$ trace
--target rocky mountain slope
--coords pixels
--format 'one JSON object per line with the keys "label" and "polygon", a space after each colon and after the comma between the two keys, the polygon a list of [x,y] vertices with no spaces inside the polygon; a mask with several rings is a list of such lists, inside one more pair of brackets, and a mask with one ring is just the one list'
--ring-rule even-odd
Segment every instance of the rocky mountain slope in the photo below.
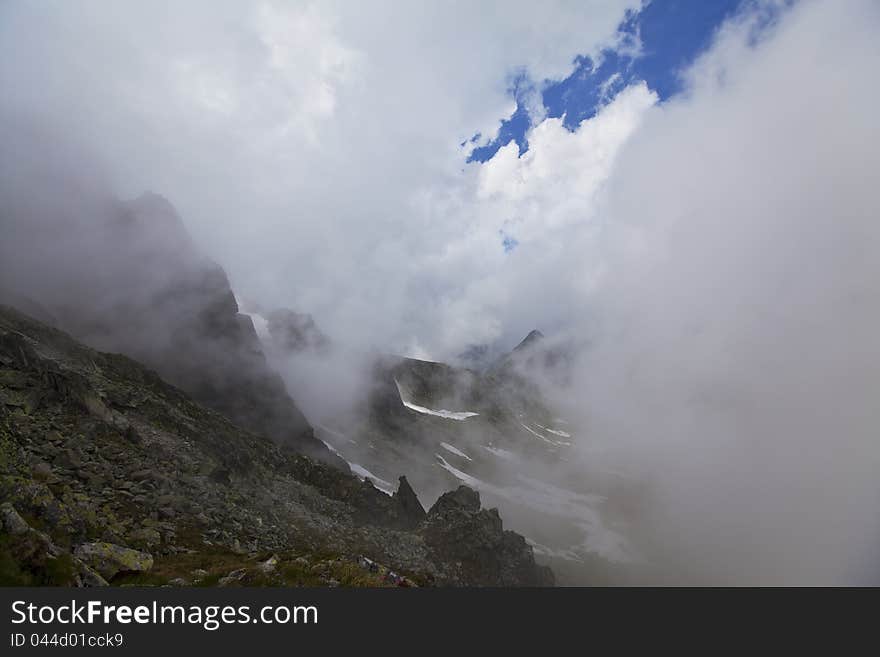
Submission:
{"label": "rocky mountain slope", "polygon": [[340,454],[358,474],[371,477],[377,486],[391,492],[396,472],[404,472],[426,499],[433,499],[452,486],[465,485],[479,491],[485,503],[499,508],[510,526],[524,534],[541,562],[551,565],[563,583],[589,584],[603,581],[606,574],[638,561],[638,553],[628,538],[628,522],[633,510],[615,507],[610,500],[633,499],[640,493],[616,473],[591,472],[587,478],[575,443],[588,439],[581,427],[566,422],[545,392],[565,379],[572,356],[572,346],[533,330],[518,346],[481,370],[401,357],[381,356],[374,359],[363,401],[348,416],[340,414],[315,422],[316,435]]}
{"label": "rocky mountain slope", "polygon": [[248,431],[200,404],[129,357],[93,351],[62,332],[0,305],[0,575],[4,583],[100,584],[105,583],[335,584],[546,585],[554,580],[548,569],[536,565],[531,549],[520,535],[504,530],[497,511],[481,509],[479,495],[464,487],[440,497],[427,513],[404,477],[392,496],[334,467],[282,449],[262,435]]}
{"label": "rocky mountain slope", "polygon": [[4,189],[3,240],[0,244],[0,301],[21,307],[23,302],[46,310],[39,316],[95,348],[127,354],[157,371],[166,380],[186,391],[196,401],[216,410],[248,430],[270,437],[279,445],[347,470],[346,466],[318,440],[278,374],[267,363],[250,317],[240,313],[225,271],[199,253],[172,204],[157,194],[148,193],[126,203],[95,191],[71,193],[66,177],[39,195],[18,194],[15,189]]}

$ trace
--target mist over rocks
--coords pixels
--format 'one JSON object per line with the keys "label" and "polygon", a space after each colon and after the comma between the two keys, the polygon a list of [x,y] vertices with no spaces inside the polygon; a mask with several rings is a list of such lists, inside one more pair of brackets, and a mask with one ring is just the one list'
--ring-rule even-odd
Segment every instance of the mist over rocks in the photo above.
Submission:
{"label": "mist over rocks", "polygon": [[270,338],[283,350],[296,353],[304,350],[308,350],[324,354],[331,346],[329,338],[319,329],[311,315],[304,313],[300,313],[287,309],[278,309],[270,312],[266,317],[268,330]]}
{"label": "mist over rocks", "polygon": [[240,313],[225,270],[199,253],[171,201],[150,191],[129,202],[116,201],[109,192],[91,189],[66,197],[66,185],[43,186],[46,177],[77,178],[76,171],[69,173],[45,164],[53,176],[37,175],[3,187],[4,212],[0,270],[8,295],[0,291],[0,299],[21,306],[21,299],[29,299],[24,308],[47,308],[41,314],[96,348],[124,353],[144,363],[202,403],[221,412],[245,428],[268,436],[284,447],[325,461],[347,471],[347,466],[315,438],[311,426],[288,393],[281,377],[267,362],[250,317]]}
{"label": "mist over rocks", "polygon": [[[55,583],[117,582],[136,571],[149,572],[154,562],[176,561],[183,550],[204,550],[198,542],[240,555],[264,551],[315,550],[320,544],[352,559],[364,552],[432,584],[534,585],[552,583],[525,543],[502,531],[497,511],[481,511],[479,501],[445,520],[428,514],[405,475],[392,494],[379,490],[368,477],[354,478],[345,460],[319,440],[274,367],[286,357],[312,357],[319,365],[340,354],[343,374],[353,367],[307,315],[284,310],[267,313],[268,335],[258,333],[254,316],[241,311],[225,270],[200,253],[170,201],[150,191],[130,201],[119,201],[98,185],[59,184],[42,189],[47,176],[37,175],[4,187],[3,243],[0,247],[4,302],[30,310],[93,348],[125,354],[132,362],[97,354],[7,308],[1,313],[4,331],[0,344],[9,353],[1,383],[4,450],[12,450],[2,485],[16,506],[51,524],[53,537],[35,543],[46,546],[44,557],[21,551],[22,577],[48,578]],[[378,413],[394,416],[402,406],[395,375],[427,404],[459,391],[463,373],[443,365],[380,357],[373,363],[390,376],[396,400]],[[293,521],[273,516],[270,508],[296,500],[305,505]],[[450,546],[473,530],[480,553],[455,552]],[[73,564],[81,575],[45,571],[57,559]],[[233,423],[222,429],[200,408],[212,409]],[[79,174],[48,163],[48,170],[61,181]],[[165,382],[178,387],[197,406],[188,406]],[[281,448],[276,452],[250,435],[268,437]],[[51,438],[43,442],[34,432],[52,426]],[[309,537],[297,537],[305,512]],[[177,467],[167,460],[171,452],[179,452]],[[132,514],[130,524],[117,519],[122,512]],[[400,474],[413,463],[399,460]],[[236,581],[249,582],[246,569]],[[98,569],[91,577],[88,562]]]}
{"label": "mist over rocks", "polygon": [[[521,535],[503,529],[502,522],[497,509],[481,509],[480,497],[478,492],[466,486],[460,486],[455,490],[443,494],[428,512],[425,532],[426,540],[434,552],[452,560],[461,560],[465,565],[468,575],[483,583],[499,581],[503,584],[524,581],[533,586],[550,586],[556,582],[552,572],[548,567],[535,565],[533,552]],[[505,554],[505,559],[500,561],[495,557],[499,553]]]}
{"label": "mist over rocks", "polygon": [[[547,581],[526,553],[511,551],[512,540],[494,519],[487,525],[479,507],[462,508],[454,521],[441,529],[428,517],[405,477],[391,496],[335,467],[279,448],[264,436],[252,433],[203,406],[131,358],[94,351],[65,334],[5,306],[0,306],[0,495],[5,502],[0,508],[0,584],[99,585],[133,583],[160,585],[210,580],[219,585],[401,585],[399,578],[386,581],[357,565],[362,561],[384,563],[407,578],[407,585],[533,585]],[[471,529],[482,531],[484,550],[451,558],[448,546],[464,540]]]}

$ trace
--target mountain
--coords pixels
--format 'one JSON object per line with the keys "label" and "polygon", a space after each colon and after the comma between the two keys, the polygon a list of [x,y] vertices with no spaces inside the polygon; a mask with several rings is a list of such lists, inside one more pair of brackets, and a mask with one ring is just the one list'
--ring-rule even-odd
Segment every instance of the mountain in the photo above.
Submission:
{"label": "mountain", "polygon": [[513,350],[515,352],[520,352],[529,349],[535,345],[540,341],[544,339],[544,334],[534,328]]}
{"label": "mountain", "polygon": [[[264,317],[241,312],[224,269],[199,252],[174,207],[160,195],[148,193],[132,201],[120,201],[99,184],[61,169],[18,182],[1,178],[0,300],[39,317],[29,318],[7,308],[0,312],[0,465],[4,538],[0,542],[0,573],[15,581],[100,583],[149,569],[149,577],[192,580],[190,571],[250,572],[244,583],[258,582],[251,559],[278,556],[275,566],[292,575],[280,583],[331,581],[362,580],[361,557],[405,573],[418,583],[510,585],[548,583],[552,575],[535,564],[533,552],[522,536],[503,529],[498,511],[483,509],[451,469],[438,469],[434,439],[456,422],[447,444],[455,445],[463,429],[470,440],[507,441],[515,420],[479,373],[434,363],[384,357],[375,360],[372,382],[357,413],[313,428],[266,357],[273,350],[324,357],[333,347],[309,316],[285,311]],[[351,419],[366,450],[372,442],[383,445],[380,465],[351,452],[331,431]],[[334,555],[330,563],[313,563],[318,553]],[[525,450],[535,439],[518,429]],[[475,411],[457,412],[460,404],[475,404]]]}
{"label": "mountain", "polygon": [[174,207],[161,196],[149,192],[127,203],[94,193],[70,197],[63,205],[48,189],[45,199],[13,198],[4,219],[3,234],[15,236],[0,247],[3,280],[16,282],[16,288],[6,293],[6,302],[21,306],[21,298],[34,299],[54,319],[53,323],[96,349],[123,353],[144,363],[199,402],[222,413],[243,428],[268,436],[284,448],[307,455],[348,471],[344,463],[315,437],[311,426],[288,393],[280,376],[268,365],[250,316],[240,313],[225,271],[198,252]]}
{"label": "mountain", "polygon": [[[628,519],[638,512],[642,491],[621,473],[594,471],[580,459],[591,447],[586,426],[569,421],[553,401],[563,388],[577,349],[569,340],[532,330],[515,348],[497,357],[487,368],[475,369],[437,362],[388,355],[374,356],[363,400],[347,415],[338,413],[315,422],[316,435],[340,454],[354,471],[389,492],[396,472],[403,472],[425,499],[434,499],[452,486],[464,485],[479,491],[483,502],[499,508],[509,525],[525,535],[541,563],[551,565],[563,583],[584,585],[602,582],[639,562],[638,552],[628,536]],[[626,499],[630,507],[617,507],[610,501]]]}
{"label": "mountain", "polygon": [[549,569],[535,565],[532,550],[520,535],[504,530],[497,509],[482,509],[479,494],[464,486],[443,495],[427,512],[405,477],[392,496],[331,466],[285,450],[202,405],[129,357],[92,350],[67,334],[0,305],[0,538],[0,584],[136,584],[302,585],[545,585],[554,582]]}
{"label": "mountain", "polygon": [[486,373],[497,380],[530,387],[530,395],[540,395],[540,391],[529,383],[542,382],[557,386],[564,386],[570,383],[572,367],[578,347],[571,340],[558,338],[548,340],[540,330],[535,329],[531,331],[513,350],[499,357],[487,368]]}

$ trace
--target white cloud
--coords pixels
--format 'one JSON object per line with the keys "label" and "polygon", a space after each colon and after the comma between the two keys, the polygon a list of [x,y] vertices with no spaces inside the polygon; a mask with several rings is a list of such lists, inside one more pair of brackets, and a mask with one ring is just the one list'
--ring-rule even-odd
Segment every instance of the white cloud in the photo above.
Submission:
{"label": "white cloud", "polygon": [[[601,262],[589,294],[577,297],[583,310],[579,327],[591,335],[593,348],[585,359],[574,407],[587,415],[593,440],[603,444],[652,488],[639,532],[668,579],[737,583],[863,583],[880,581],[876,558],[880,541],[877,426],[880,359],[875,336],[880,334],[880,208],[876,193],[880,154],[875,115],[880,96],[869,80],[880,61],[880,11],[874,2],[802,2],[753,45],[754,24],[747,19],[726,29],[710,53],[689,72],[690,88],[687,96],[649,110],[620,154],[597,211],[606,218],[603,238],[581,254],[585,263]],[[595,275],[595,263],[581,269],[580,279]]]}
{"label": "white cloud", "polygon": [[[880,583],[878,502],[880,358],[876,336],[880,334],[880,203],[876,193],[880,140],[875,116],[880,93],[869,81],[880,63],[880,8],[868,1],[845,3],[804,2],[782,12],[778,24],[759,29],[765,5],[724,28],[711,50],[687,74],[685,95],[659,106],[645,86],[632,86],[572,134],[551,118],[531,130],[529,153],[518,159],[515,144],[502,149],[468,181],[434,189],[429,217],[448,226],[463,218],[468,230],[445,240],[414,278],[419,289],[434,284],[443,303],[422,310],[435,325],[434,344],[449,351],[469,335],[489,339],[510,330],[556,323],[591,341],[574,386],[561,400],[589,431],[587,467],[625,472],[646,486],[641,519],[631,527],[649,562],[641,576],[676,583]],[[519,239],[521,245],[506,257],[498,246],[498,229]]]}
{"label": "white cloud", "polygon": [[[313,313],[327,330],[343,333],[356,326],[359,338],[402,351],[414,336],[435,354],[445,341],[432,333],[437,317],[415,309],[419,301],[442,309],[445,295],[462,283],[426,278],[463,236],[474,233],[464,199],[452,198],[473,186],[473,172],[461,173],[465,155],[457,144],[478,130],[490,135],[509,110],[508,75],[524,66],[535,80],[565,77],[576,54],[591,53],[614,40],[617,23],[639,0],[543,3],[282,2],[120,3],[83,2],[49,11],[28,3],[5,3],[0,28],[0,77],[4,90],[3,107],[50,116],[64,134],[80,135],[106,160],[123,193],[134,195],[149,187],[173,200],[199,243],[228,269],[241,294],[267,305],[286,305]],[[462,212],[442,217],[423,203],[444,197]],[[491,250],[501,250],[496,234]]]}

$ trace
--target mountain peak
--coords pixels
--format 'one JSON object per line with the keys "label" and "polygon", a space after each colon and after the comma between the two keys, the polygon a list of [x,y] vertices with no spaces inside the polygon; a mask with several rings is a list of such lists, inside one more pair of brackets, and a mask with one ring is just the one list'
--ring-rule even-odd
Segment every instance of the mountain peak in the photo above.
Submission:
{"label": "mountain peak", "polygon": [[514,352],[520,350],[530,346],[535,343],[544,338],[544,335],[538,329],[534,329],[514,348]]}

